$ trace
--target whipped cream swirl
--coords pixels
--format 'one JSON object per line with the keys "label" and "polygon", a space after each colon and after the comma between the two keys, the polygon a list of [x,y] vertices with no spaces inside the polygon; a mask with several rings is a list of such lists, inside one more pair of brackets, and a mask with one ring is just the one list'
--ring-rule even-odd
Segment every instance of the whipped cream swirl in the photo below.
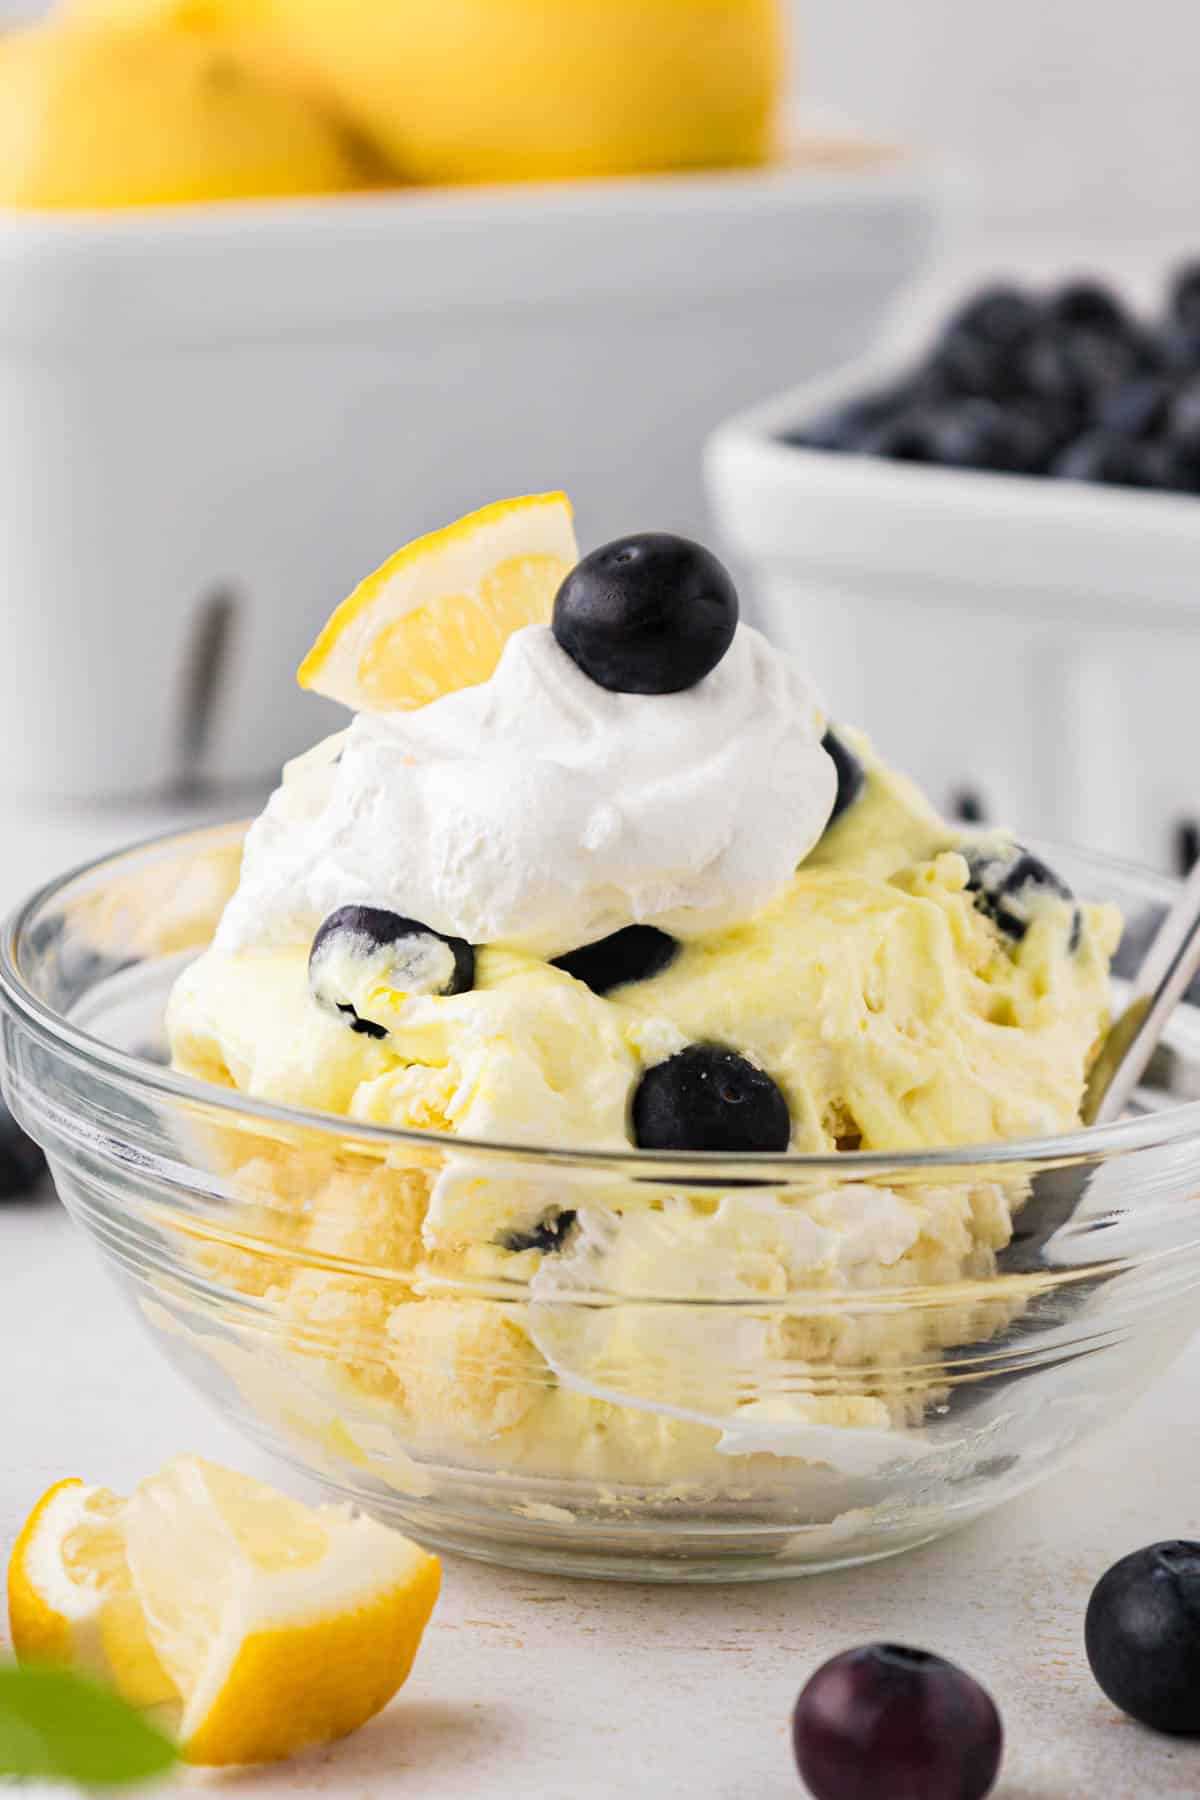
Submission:
{"label": "whipped cream swirl", "polygon": [[779,892],[820,836],[832,810],[837,779],[823,746],[820,702],[804,674],[752,628],[742,625],[722,662],[696,687],[676,694],[648,696],[609,692],[584,675],[544,626],[531,626],[514,633],[491,680],[410,712],[357,716],[341,743],[340,759],[305,758],[248,834],[240,887],[225,914],[215,940],[223,951],[308,941],[327,914],[350,903],[389,908],[477,946],[500,944],[550,958],[639,921],[689,938],[747,919]]}

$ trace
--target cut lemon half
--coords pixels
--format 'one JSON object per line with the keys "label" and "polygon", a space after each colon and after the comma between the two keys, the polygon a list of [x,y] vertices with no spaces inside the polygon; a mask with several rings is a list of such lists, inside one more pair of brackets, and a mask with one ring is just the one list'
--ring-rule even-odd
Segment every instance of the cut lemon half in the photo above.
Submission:
{"label": "cut lemon half", "polygon": [[553,493],[499,501],[401,549],[356,589],[333,614],[298,671],[299,684],[360,711],[413,710],[451,692],[488,681],[511,634],[525,625],[549,622],[557,589],[578,560],[571,505],[564,493]]}
{"label": "cut lemon half", "polygon": [[201,1764],[268,1762],[347,1734],[383,1708],[407,1678],[439,1591],[439,1561],[378,1523],[340,1507],[309,1508],[251,1479],[194,1457],[180,1457],[137,1487],[128,1500],[76,1483],[61,1483],[40,1502],[15,1547],[8,1575],[13,1644],[20,1658],[88,1666],[141,1706],[168,1703],[185,1756]]}

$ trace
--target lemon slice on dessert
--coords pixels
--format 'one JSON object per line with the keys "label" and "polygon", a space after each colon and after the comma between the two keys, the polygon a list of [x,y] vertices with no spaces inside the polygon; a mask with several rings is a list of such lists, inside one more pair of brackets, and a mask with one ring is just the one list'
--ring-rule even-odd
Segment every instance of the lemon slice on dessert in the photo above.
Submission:
{"label": "lemon slice on dessert", "polygon": [[137,1487],[128,1500],[79,1483],[61,1483],[39,1503],[15,1547],[8,1572],[13,1645],[20,1658],[88,1667],[142,1706],[168,1706],[185,1755],[195,1763],[228,1764],[270,1761],[350,1733],[388,1703],[409,1673],[440,1587],[438,1560],[373,1520],[336,1506],[310,1508],[242,1475],[193,1457],[180,1457]]}
{"label": "lemon slice on dessert", "polygon": [[562,492],[499,501],[403,548],[363,582],[334,613],[299,669],[299,684],[361,711],[413,710],[451,692],[488,681],[512,632],[526,625],[549,622],[558,588],[578,559],[570,502]]}

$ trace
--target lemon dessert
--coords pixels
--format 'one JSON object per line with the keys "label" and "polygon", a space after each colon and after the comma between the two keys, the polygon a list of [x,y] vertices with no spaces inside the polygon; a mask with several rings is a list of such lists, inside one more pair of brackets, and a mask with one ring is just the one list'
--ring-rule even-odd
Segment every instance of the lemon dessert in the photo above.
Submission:
{"label": "lemon dessert", "polygon": [[[830,720],[803,671],[740,619],[730,576],[702,547],[661,533],[635,536],[579,557],[564,496],[502,502],[403,550],[338,609],[301,669],[301,683],[355,709],[349,727],[296,762],[247,838],[239,882],[210,945],[178,978],[167,1017],[175,1068],[248,1095],[411,1134],[316,1150],[295,1130],[215,1147],[247,1206],[239,1246],[204,1250],[222,1278],[278,1307],[292,1355],[335,1396],[321,1430],[363,1460],[367,1418],[422,1465],[735,1491],[803,1465],[918,1422],[933,1394],[911,1375],[944,1345],[993,1332],[1006,1316],[987,1289],[1025,1189],[1014,1179],[881,1184],[838,1157],[1049,1134],[1075,1125],[1089,1063],[1109,1015],[1109,962],[1120,926],[1115,910],[1078,901],[1046,863],[1003,836],[963,835],[849,728]],[[947,1285],[974,1300],[854,1318],[853,1296]],[[726,1176],[669,1164],[696,1151],[735,1154]],[[573,1173],[530,1160],[538,1150],[600,1153]],[[834,1167],[791,1176],[767,1158],[824,1155]],[[490,1144],[521,1146],[525,1157],[488,1158]]]}

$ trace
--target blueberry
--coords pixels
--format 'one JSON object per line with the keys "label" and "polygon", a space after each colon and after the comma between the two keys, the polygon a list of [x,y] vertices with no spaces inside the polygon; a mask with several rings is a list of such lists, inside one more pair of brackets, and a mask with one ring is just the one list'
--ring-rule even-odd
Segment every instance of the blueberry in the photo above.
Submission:
{"label": "blueberry", "polygon": [[1200,338],[1200,262],[1193,261],[1183,265],[1173,274],[1169,286],[1168,304],[1170,317],[1181,324],[1195,338]]}
{"label": "blueberry", "polygon": [[1010,398],[1020,390],[1015,354],[1035,327],[1039,314],[1038,304],[1016,287],[996,286],[982,290],[965,303],[948,321],[930,354],[928,372],[958,395],[996,399]]}
{"label": "blueberry", "polygon": [[1126,1556],[1106,1572],[1092,1593],[1085,1620],[1085,1650],[1097,1682],[1113,1704],[1143,1724],[1168,1733],[1200,1734],[1200,1543],[1189,1541],[1160,1542]]}
{"label": "blueberry", "polygon": [[1087,423],[1105,393],[1143,371],[1144,361],[1138,346],[1131,340],[1089,330],[1066,332],[1045,328],[1031,341],[1022,354],[1022,377],[1029,396]]}
{"label": "blueberry", "polygon": [[971,336],[986,342],[1009,346],[1023,339],[1037,323],[1041,309],[1039,302],[1019,287],[1011,284],[996,284],[981,289],[958,308],[944,327],[944,335]]}
{"label": "blueberry", "polygon": [[1169,440],[1183,456],[1200,464],[1200,374],[1182,382],[1176,390],[1166,423]]}
{"label": "blueberry", "polygon": [[1043,460],[1044,434],[1028,414],[987,399],[971,398],[915,409],[883,425],[864,441],[864,450],[897,461],[934,464],[940,466],[1014,473],[1027,471]]}
{"label": "blueberry", "polygon": [[1186,486],[1186,469],[1182,457],[1171,445],[1155,442],[1142,442],[1116,431],[1096,428],[1075,439],[1053,462],[1051,473],[1058,478],[1146,489],[1171,489]]}
{"label": "blueberry", "polygon": [[1160,328],[1155,340],[1160,360],[1165,370],[1178,374],[1190,374],[1200,369],[1200,320],[1173,318]]}
{"label": "blueberry", "polygon": [[833,807],[826,826],[826,830],[859,798],[866,784],[866,771],[861,761],[830,726],[826,730],[821,745],[834,762],[837,780],[837,786]]}
{"label": "blueberry", "polygon": [[998,1711],[985,1689],[956,1665],[929,1653],[887,1643],[847,1651],[818,1668],[798,1698],[793,1715],[793,1741],[798,1770],[815,1800],[980,1800],[992,1790],[1003,1754],[1003,1730]]}
{"label": "blueberry", "polygon": [[1053,293],[1045,303],[1045,315],[1048,321],[1071,330],[1082,329],[1119,336],[1132,334],[1136,328],[1122,303],[1111,290],[1099,282],[1088,280],[1074,280],[1064,284]]}
{"label": "blueberry", "polygon": [[46,1161],[42,1151],[17,1124],[4,1101],[0,1098],[0,1203],[28,1197],[36,1189],[46,1171]]}
{"label": "blueberry", "polygon": [[677,940],[657,928],[645,925],[631,925],[599,940],[571,951],[553,960],[553,966],[563,970],[601,996],[620,986],[649,979],[665,970],[680,952]]}
{"label": "blueberry", "polygon": [[645,1071],[632,1099],[633,1140],[640,1148],[659,1150],[750,1152],[786,1151],[790,1138],[790,1117],[786,1099],[769,1075],[732,1050],[716,1044],[694,1044]]}
{"label": "blueberry", "polygon": [[385,909],[352,905],[339,908],[326,919],[314,937],[309,960],[309,985],[313,998],[322,1009],[346,1018],[354,1031],[374,1039],[387,1036],[386,1026],[370,1015],[372,991],[382,986],[400,995],[450,995],[471,989],[475,973],[474,950],[461,939],[445,936],[418,922]]}
{"label": "blueberry", "polygon": [[1166,428],[1175,390],[1174,384],[1167,378],[1159,375],[1141,375],[1112,389],[1102,397],[1096,411],[1095,422],[1098,429],[1115,433],[1125,439],[1142,439],[1155,436]]}
{"label": "blueberry", "polygon": [[609,543],[585,557],[565,579],[554,603],[553,630],[560,645],[590,679],[611,691],[640,694],[667,694],[694,687],[719,664],[733,641],[739,614],[738,594],[726,569],[708,550],[690,540],[665,533],[644,533]]}
{"label": "blueberry", "polygon": [[529,1231],[514,1231],[502,1234],[499,1240],[500,1246],[509,1252],[518,1254],[530,1250],[535,1250],[543,1254],[552,1254],[561,1250],[568,1235],[575,1223],[577,1214],[572,1210],[549,1213]]}
{"label": "blueberry", "polygon": [[[973,846],[964,850],[969,870],[968,889],[975,897],[976,905],[1005,935],[1018,942],[1026,935],[1038,898],[1048,893],[1067,901],[1075,899],[1071,889],[1044,861],[1022,846],[1016,843],[993,849]],[[1082,921],[1076,908],[1072,924],[1071,949],[1077,946]]]}
{"label": "blueberry", "polygon": [[846,402],[783,434],[783,441],[801,447],[828,450],[853,450],[858,448],[864,435],[911,404],[914,390],[910,382],[901,382],[883,390],[873,391]]}

